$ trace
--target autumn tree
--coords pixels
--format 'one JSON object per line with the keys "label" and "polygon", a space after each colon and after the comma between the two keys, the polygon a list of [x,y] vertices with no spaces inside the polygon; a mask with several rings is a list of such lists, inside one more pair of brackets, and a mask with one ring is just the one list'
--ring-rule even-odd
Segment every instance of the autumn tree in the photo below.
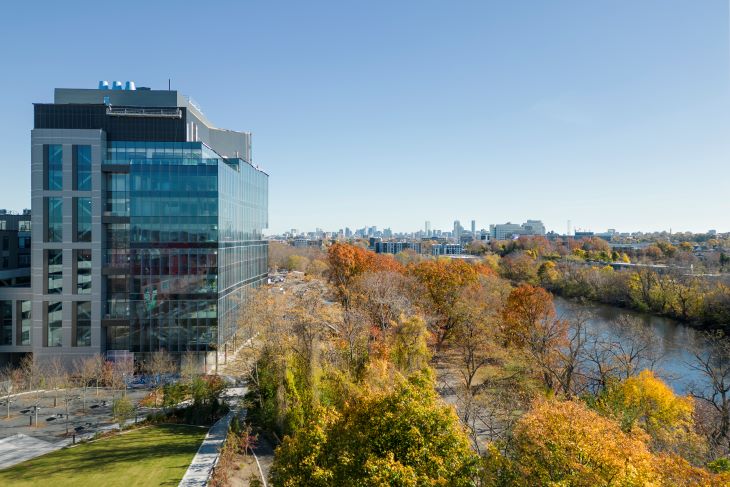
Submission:
{"label": "autumn tree", "polygon": [[67,386],[68,382],[68,374],[65,366],[61,360],[60,357],[56,356],[44,363],[43,367],[43,374],[49,387],[53,389],[54,395],[54,407],[56,407],[59,393],[60,390]]}
{"label": "autumn tree", "polygon": [[711,444],[717,451],[727,454],[730,450],[730,340],[721,332],[706,333],[705,347],[694,352],[694,360],[690,363],[690,367],[699,373],[705,380],[709,387],[696,387],[692,392],[692,396],[707,407],[711,412],[711,427],[710,438]]}
{"label": "autumn tree", "polygon": [[427,335],[428,331],[423,319],[418,316],[414,316],[407,318],[402,318],[397,325],[390,330],[388,343],[391,359],[398,369],[406,375],[422,370],[427,367],[428,361],[430,357],[430,352],[427,343]]}
{"label": "autumn tree", "polygon": [[410,271],[421,286],[424,312],[432,316],[434,320],[433,330],[436,340],[437,348],[441,347],[443,343],[451,334],[459,319],[457,304],[461,292],[469,286],[476,283],[479,275],[474,266],[457,259],[439,259],[425,261],[410,267]]}
{"label": "autumn tree", "polygon": [[470,286],[461,293],[456,305],[460,318],[453,335],[453,347],[457,353],[459,369],[463,379],[465,389],[471,394],[475,385],[474,380],[478,372],[486,365],[495,358],[500,320],[500,311],[503,307],[509,288],[497,278],[482,278],[478,283]]}
{"label": "autumn tree", "polygon": [[694,404],[691,397],[678,396],[660,379],[651,370],[644,370],[637,375],[611,385],[597,400],[597,409],[614,418],[620,423],[624,431],[630,431],[634,428],[638,427],[650,434],[652,447],[657,450],[675,453],[697,460],[701,458],[703,447],[702,441],[695,432],[694,417]]}
{"label": "autumn tree", "polygon": [[287,311],[287,318],[290,322],[290,331],[294,339],[291,344],[292,348],[302,369],[308,392],[312,392],[311,398],[315,398],[314,391],[319,362],[323,341],[329,336],[339,334],[346,344],[347,363],[354,367],[361,355],[367,339],[367,331],[349,328],[354,322],[349,323],[343,320],[339,309],[325,304],[322,294],[312,288],[295,295],[291,306]]}
{"label": "autumn tree", "polygon": [[349,402],[341,412],[331,408],[319,408],[311,420],[294,434],[286,438],[278,449],[271,472],[273,486],[349,486],[372,485],[431,486],[442,485],[457,486],[471,486],[477,473],[477,457],[470,449],[468,441],[452,410],[440,402],[429,379],[415,375],[410,381],[399,380],[389,391],[366,391],[357,399]]}
{"label": "autumn tree", "polygon": [[374,253],[368,251],[362,248],[347,244],[336,243],[328,248],[327,253],[329,270],[328,271],[328,278],[330,282],[334,287],[336,294],[341,305],[347,310],[350,306],[352,291],[352,287],[356,278],[366,272],[374,268]]}
{"label": "autumn tree", "polygon": [[195,378],[201,375],[201,368],[196,354],[191,351],[187,351],[182,355],[180,365],[180,373],[182,381],[187,384],[191,384]]}
{"label": "autumn tree", "polygon": [[356,305],[373,325],[384,331],[402,315],[407,315],[413,312],[410,296],[411,278],[399,272],[389,271],[366,272],[355,281],[356,294],[358,297]]}
{"label": "autumn tree", "polygon": [[295,271],[304,272],[310,263],[309,259],[306,257],[298,255],[290,255],[286,261],[286,267],[288,270]]}
{"label": "autumn tree", "polygon": [[[26,354],[20,361],[19,369],[21,370],[26,387],[28,391],[37,390],[41,388],[45,380],[43,377],[41,364],[34,358],[33,354]],[[38,394],[36,394],[36,400],[39,398]]]}
{"label": "autumn tree", "polygon": [[163,350],[159,350],[152,353],[146,366],[146,371],[154,377],[155,385],[159,385],[159,384],[163,375],[174,373],[176,369],[175,363],[169,353]]}
{"label": "autumn tree", "polygon": [[538,264],[537,266],[536,254],[531,254],[527,251],[514,252],[502,258],[500,262],[501,270],[502,275],[506,278],[518,282],[535,282],[537,278]]}
{"label": "autumn tree", "polygon": [[657,485],[660,478],[654,466],[654,458],[646,446],[644,433],[626,434],[615,421],[604,418],[577,401],[542,400],[535,403],[532,407],[518,422],[513,433],[514,438],[506,456],[492,447],[486,459],[485,485],[497,486],[568,485],[578,487],[591,487],[601,485]]}
{"label": "autumn tree", "polygon": [[540,287],[533,286],[529,284],[524,284],[512,290],[508,297],[503,311],[502,322],[502,334],[507,345],[522,347],[526,345],[530,335],[534,329],[556,319],[556,315],[553,303],[552,297],[547,291]]}
{"label": "autumn tree", "polygon": [[82,400],[83,410],[86,411],[86,402],[89,383],[97,377],[97,360],[95,356],[87,356],[75,359],[73,363],[73,368],[74,374],[77,378],[82,389]]}
{"label": "autumn tree", "polygon": [[659,359],[657,338],[649,328],[638,318],[630,315],[624,314],[614,321],[614,331],[617,338],[607,337],[599,333],[592,334],[588,339],[585,350],[584,372],[590,391],[598,395],[611,384],[630,378],[645,369],[653,370]]}

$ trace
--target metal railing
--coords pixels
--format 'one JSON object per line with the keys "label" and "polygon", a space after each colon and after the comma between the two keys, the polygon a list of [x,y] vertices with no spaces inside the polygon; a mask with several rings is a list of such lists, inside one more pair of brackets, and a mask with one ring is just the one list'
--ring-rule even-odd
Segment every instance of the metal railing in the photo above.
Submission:
{"label": "metal railing", "polygon": [[121,107],[116,107],[108,106],[106,110],[107,115],[112,116],[140,117],[173,118],[182,118],[182,112],[180,108],[143,108]]}

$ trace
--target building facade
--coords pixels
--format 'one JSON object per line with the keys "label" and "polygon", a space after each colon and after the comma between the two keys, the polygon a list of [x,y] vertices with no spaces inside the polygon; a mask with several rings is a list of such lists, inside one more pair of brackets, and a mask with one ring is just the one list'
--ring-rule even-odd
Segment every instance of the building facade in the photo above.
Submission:
{"label": "building facade", "polygon": [[545,236],[545,228],[543,224],[540,220],[527,220],[526,222],[520,225],[509,222],[505,224],[490,224],[490,236],[492,240],[508,240],[521,235]]}
{"label": "building facade", "polygon": [[35,126],[31,135],[32,208],[31,289],[32,299],[30,345],[19,351],[30,351],[40,359],[60,355],[67,363],[78,357],[102,352],[111,357],[142,358],[154,351],[214,353],[223,350],[236,330],[237,313],[252,289],[267,281],[268,245],[261,234],[268,224],[268,175],[252,164],[250,134],[215,128],[195,104],[175,91],[142,89],[110,90],[100,83],[100,89],[56,89],[54,103],[34,105]]}
{"label": "building facade", "polygon": [[421,242],[389,241],[379,241],[374,243],[373,250],[377,253],[382,253],[397,254],[406,250],[413,250],[417,255],[421,253]]}
{"label": "building facade", "polygon": [[431,254],[435,256],[450,255],[461,255],[463,251],[463,247],[459,244],[442,243],[431,246]]}

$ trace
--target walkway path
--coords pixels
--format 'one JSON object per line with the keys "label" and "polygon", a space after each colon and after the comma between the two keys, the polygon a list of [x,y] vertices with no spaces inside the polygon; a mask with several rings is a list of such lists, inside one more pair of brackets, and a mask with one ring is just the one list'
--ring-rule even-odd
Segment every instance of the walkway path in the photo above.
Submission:
{"label": "walkway path", "polygon": [[179,487],[189,487],[198,486],[202,487],[206,485],[213,469],[217,463],[220,451],[226,438],[230,421],[236,413],[231,410],[228,414],[216,422],[210,429],[203,442],[200,446],[189,467],[179,484]]}
{"label": "walkway path", "polygon": [[53,451],[59,448],[55,444],[23,434],[18,434],[4,438],[0,440],[0,469],[6,468],[43,454]]}

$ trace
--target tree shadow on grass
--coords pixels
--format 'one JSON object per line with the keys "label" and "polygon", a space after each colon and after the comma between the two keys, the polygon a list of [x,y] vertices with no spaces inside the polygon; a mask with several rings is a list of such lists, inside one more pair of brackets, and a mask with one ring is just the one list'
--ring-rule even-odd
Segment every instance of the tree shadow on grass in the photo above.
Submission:
{"label": "tree shadow on grass", "polygon": [[110,480],[117,474],[121,475],[128,474],[128,470],[144,466],[150,469],[179,470],[181,478],[204,437],[206,430],[189,426],[161,425],[135,431],[41,456],[0,472],[0,484],[15,481],[31,481],[35,479],[52,483],[52,477],[59,477],[66,480],[72,478],[78,479],[78,485],[84,485],[83,478],[85,472],[95,475],[111,474]]}

